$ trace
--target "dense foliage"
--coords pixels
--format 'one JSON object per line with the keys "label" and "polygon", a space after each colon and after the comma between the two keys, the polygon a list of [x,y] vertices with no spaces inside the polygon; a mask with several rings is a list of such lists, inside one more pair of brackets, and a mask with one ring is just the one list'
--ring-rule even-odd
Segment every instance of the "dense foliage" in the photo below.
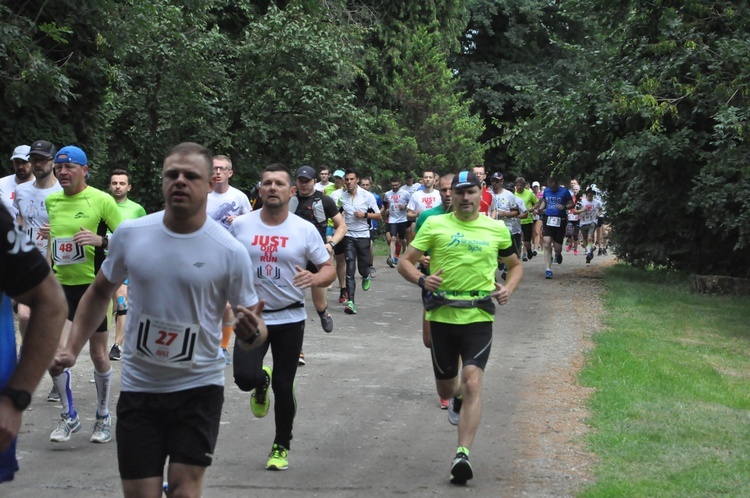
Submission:
{"label": "dense foliage", "polygon": [[617,254],[632,263],[747,276],[750,269],[750,214],[748,156],[750,7],[740,1],[660,0],[443,0],[388,2],[369,0],[304,0],[241,2],[221,0],[143,2],[136,0],[79,0],[67,2],[5,0],[0,7],[0,121],[4,134],[2,153],[39,138],[81,145],[91,156],[94,185],[103,186],[109,169],[126,166],[135,175],[133,196],[152,210],[160,207],[159,170],[163,153],[178,141],[195,140],[235,159],[234,185],[248,189],[257,181],[260,169],[269,162],[355,167],[384,186],[390,176],[432,167],[445,172],[483,163],[489,170],[543,181],[549,171],[606,189]]}

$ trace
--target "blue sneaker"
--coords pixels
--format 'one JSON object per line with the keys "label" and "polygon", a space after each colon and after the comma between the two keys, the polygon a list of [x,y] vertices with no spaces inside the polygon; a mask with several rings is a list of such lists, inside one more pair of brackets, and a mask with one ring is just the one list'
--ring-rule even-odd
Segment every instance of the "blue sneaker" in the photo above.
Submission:
{"label": "blue sneaker", "polygon": [[547,279],[551,279],[553,278],[553,274],[551,270],[546,270],[545,277]]}

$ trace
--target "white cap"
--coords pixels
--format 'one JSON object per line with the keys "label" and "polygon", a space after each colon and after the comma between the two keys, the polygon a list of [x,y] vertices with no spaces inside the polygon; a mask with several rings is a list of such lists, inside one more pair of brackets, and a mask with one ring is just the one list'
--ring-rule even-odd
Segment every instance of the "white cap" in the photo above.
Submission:
{"label": "white cap", "polygon": [[540,187],[540,183],[538,181],[534,181],[532,184],[532,188],[535,187]]}
{"label": "white cap", "polygon": [[25,161],[29,161],[29,155],[31,148],[27,145],[20,145],[14,149],[13,155],[11,156],[11,160],[16,159],[21,159]]}

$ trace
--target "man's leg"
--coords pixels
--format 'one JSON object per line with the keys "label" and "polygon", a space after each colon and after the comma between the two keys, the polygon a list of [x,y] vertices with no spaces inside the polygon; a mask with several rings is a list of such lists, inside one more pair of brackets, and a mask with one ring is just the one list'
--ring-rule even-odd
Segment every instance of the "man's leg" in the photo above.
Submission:
{"label": "man's leg", "polygon": [[125,479],[121,480],[123,491],[123,496],[126,498],[160,498],[164,496],[163,485],[163,481],[162,477],[149,477],[151,478],[137,479]]}
{"label": "man's leg", "polygon": [[[115,337],[112,351],[120,350],[124,342],[125,326],[127,311],[127,285],[124,284],[119,287],[114,296],[115,314]],[[109,358],[119,360],[121,355],[114,354],[115,358]],[[114,356],[111,353],[110,356]]]}
{"label": "man's leg", "polygon": [[483,374],[483,370],[474,365],[467,365],[462,369],[460,387],[460,391],[463,399],[460,414],[458,429],[458,447],[470,448],[475,437],[481,418],[481,395]]}
{"label": "man's leg", "polygon": [[[345,237],[344,240],[345,247],[344,252],[346,264],[346,287],[348,294],[348,302],[353,303],[356,291],[355,271],[356,269],[356,260],[358,253],[356,241],[357,239],[350,237]],[[369,239],[362,239],[364,240],[369,243]]]}

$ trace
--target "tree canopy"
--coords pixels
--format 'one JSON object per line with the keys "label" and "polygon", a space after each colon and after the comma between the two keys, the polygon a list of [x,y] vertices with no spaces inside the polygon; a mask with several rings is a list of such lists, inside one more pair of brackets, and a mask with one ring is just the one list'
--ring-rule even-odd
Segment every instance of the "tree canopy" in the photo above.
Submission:
{"label": "tree canopy", "polygon": [[91,158],[94,185],[104,187],[109,169],[125,167],[134,175],[133,196],[151,210],[161,207],[160,168],[164,153],[178,141],[197,141],[233,158],[236,186],[249,190],[266,164],[354,166],[384,187],[391,175],[431,168],[448,172],[481,164],[510,178],[520,175],[543,182],[550,172],[604,189],[618,256],[631,263],[744,276],[750,275],[750,214],[748,157],[749,6],[739,1],[661,0],[443,0],[388,2],[365,0],[302,0],[247,2],[221,0],[142,2],[134,0],[79,0],[65,3],[7,0],[0,7],[0,81],[5,151],[37,139],[82,146]]}

